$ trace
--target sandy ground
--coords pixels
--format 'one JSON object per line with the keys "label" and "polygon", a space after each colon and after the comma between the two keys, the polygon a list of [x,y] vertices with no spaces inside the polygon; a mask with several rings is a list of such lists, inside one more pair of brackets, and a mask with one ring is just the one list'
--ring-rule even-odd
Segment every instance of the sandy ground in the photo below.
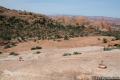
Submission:
{"label": "sandy ground", "polygon": [[[34,51],[29,50],[30,46],[34,44],[30,44],[29,45],[29,49],[28,47],[24,49],[24,47],[23,46],[27,45],[28,45],[28,43],[22,46],[23,45],[22,44],[24,43],[18,44],[21,46],[17,46],[14,48],[8,50],[10,50],[21,49],[21,51],[19,50],[15,50],[21,55],[16,56],[12,56],[8,55],[8,52],[0,55],[0,80],[79,80],[83,79],[84,80],[91,79],[91,76],[96,76],[115,77],[120,77],[120,50],[115,49],[110,51],[103,51],[103,45],[99,44],[101,43],[101,41],[95,42],[96,41],[91,41],[96,39],[98,38],[93,39],[95,38],[91,37],[92,39],[89,44],[91,44],[93,45],[80,46],[79,47],[80,43],[84,44],[88,44],[89,43],[85,42],[84,41],[87,39],[83,39],[83,40],[84,43],[80,42],[79,41],[79,40],[82,41],[80,37],[80,39],[73,39],[70,41],[66,42],[63,46],[63,44],[57,44],[58,42],[53,43],[57,45],[54,45],[46,46],[50,44],[46,43],[38,43],[42,45],[43,45],[43,49],[39,50],[32,50]],[[79,52],[83,54],[67,56],[63,56],[64,53],[69,53],[73,54],[73,52]],[[98,68],[99,65],[102,60],[104,65],[105,64],[107,67],[106,69],[102,69]],[[72,40],[76,41],[76,45],[70,44],[67,43],[72,43]],[[19,61],[19,56],[23,57],[24,61]],[[39,54],[33,54],[38,51],[42,52]],[[58,46],[59,45],[60,48],[57,48]],[[70,45],[69,46],[69,47],[66,46]],[[76,46],[77,45],[77,47],[73,47]],[[59,42],[62,43],[64,42]]]}
{"label": "sandy ground", "polygon": [[[36,42],[32,41],[29,41],[17,44],[17,46],[15,47],[4,50],[6,52],[10,52],[15,51],[13,52],[27,51],[31,49],[31,47],[38,46],[40,46],[47,49],[50,48],[58,48],[56,49],[60,48],[58,49],[65,48],[74,48],[78,47],[93,46],[99,46],[97,45],[102,46],[106,45],[104,44],[103,43],[103,38],[112,39],[110,37],[100,36],[91,36],[87,37],[82,37],[76,38],[72,38],[69,40],[63,40],[61,39],[60,41],[46,40],[40,40]],[[98,40],[99,39],[101,40]]]}

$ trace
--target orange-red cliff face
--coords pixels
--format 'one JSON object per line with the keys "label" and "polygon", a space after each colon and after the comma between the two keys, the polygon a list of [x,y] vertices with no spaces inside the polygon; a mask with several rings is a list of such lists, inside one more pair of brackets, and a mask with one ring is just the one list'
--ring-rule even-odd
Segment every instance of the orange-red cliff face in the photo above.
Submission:
{"label": "orange-red cliff face", "polygon": [[102,30],[103,31],[111,31],[111,27],[115,25],[119,25],[120,23],[120,19],[116,18],[115,20],[115,18],[101,17],[93,17],[93,18],[82,16],[52,16],[53,19],[57,20],[57,21],[62,23],[66,25],[70,25],[68,24],[73,25],[84,25],[88,27],[90,26],[98,28]]}

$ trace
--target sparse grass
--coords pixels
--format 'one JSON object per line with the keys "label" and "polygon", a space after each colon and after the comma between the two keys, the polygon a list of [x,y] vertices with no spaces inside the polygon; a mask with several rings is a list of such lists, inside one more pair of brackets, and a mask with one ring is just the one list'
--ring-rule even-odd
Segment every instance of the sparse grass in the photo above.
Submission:
{"label": "sparse grass", "polygon": [[20,54],[13,52],[12,52],[8,55],[18,56]]}
{"label": "sparse grass", "polygon": [[64,53],[63,56],[71,56],[73,54],[69,53]]}
{"label": "sparse grass", "polygon": [[37,47],[32,47],[31,50],[35,50],[42,49],[42,47],[36,46]]}
{"label": "sparse grass", "polygon": [[83,53],[77,52],[73,52],[73,55],[78,55]]}

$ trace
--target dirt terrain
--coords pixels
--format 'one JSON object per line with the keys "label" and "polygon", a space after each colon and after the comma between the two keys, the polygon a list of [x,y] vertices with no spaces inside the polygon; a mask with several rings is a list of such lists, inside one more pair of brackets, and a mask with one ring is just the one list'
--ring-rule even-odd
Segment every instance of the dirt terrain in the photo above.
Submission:
{"label": "dirt terrain", "polygon": [[[105,46],[111,42],[106,43],[106,44],[102,42],[103,36],[101,37],[96,37],[85,37],[75,38],[68,40],[55,41],[47,40],[36,42],[30,41],[22,43],[20,43],[15,47],[8,49],[4,50],[4,54],[0,54],[0,80],[91,80],[91,76],[96,76],[115,77],[120,77],[120,49],[115,49],[107,51],[104,51],[104,46]],[[34,46],[40,46],[43,48],[39,50],[29,50]],[[99,68],[98,68],[101,61],[106,67],[105,69]],[[9,55],[10,52],[16,52],[20,55],[15,56],[13,55]],[[22,61],[19,61],[19,58],[22,57]],[[34,54],[39,51],[40,53],[38,54]],[[75,52],[80,53],[78,54],[74,54]],[[109,40],[112,38],[106,38]],[[66,55],[65,57],[65,54],[69,54],[71,55]]]}
{"label": "dirt terrain", "polygon": [[110,40],[114,39],[112,37],[100,36],[91,36],[87,37],[85,37],[73,38],[69,39],[71,40],[67,40],[59,39],[54,41],[52,40],[41,40],[34,42],[35,41],[31,41],[23,42],[16,45],[18,46],[7,49],[3,50],[6,52],[10,52],[14,51],[17,52],[22,51],[26,51],[31,49],[31,47],[38,46],[40,46],[44,48],[44,49],[47,48],[45,49],[52,48],[58,48],[56,49],[60,48],[58,49],[63,48],[74,48],[78,47],[93,46],[104,46],[107,44],[103,44],[103,38],[104,38],[108,39],[108,42],[109,43],[110,42],[109,39]]}

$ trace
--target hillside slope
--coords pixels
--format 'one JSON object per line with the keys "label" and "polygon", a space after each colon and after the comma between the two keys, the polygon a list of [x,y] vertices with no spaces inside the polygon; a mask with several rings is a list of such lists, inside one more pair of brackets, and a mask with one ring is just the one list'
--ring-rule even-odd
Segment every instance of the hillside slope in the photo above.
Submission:
{"label": "hillside slope", "polygon": [[[80,17],[81,22],[83,23],[85,23],[80,25],[79,20],[78,18],[78,22],[77,25],[67,24],[59,22],[59,20],[55,20],[47,16],[41,14],[37,14],[30,12],[23,11],[17,10],[12,10],[2,7],[0,7],[0,40],[4,41],[7,40],[19,40],[36,39],[43,39],[41,40],[48,39],[53,39],[53,40],[61,38],[68,39],[71,37],[87,36],[92,35],[102,35],[106,34],[111,36],[110,30],[106,30],[106,27],[103,27],[102,25],[102,29],[98,27],[94,27],[96,26],[94,25],[86,25],[87,22],[89,24],[88,21],[85,20],[83,16],[82,21]],[[110,29],[108,26],[107,28]],[[104,26],[106,26],[105,24]],[[113,33],[112,34],[113,36]]]}
{"label": "hillside slope", "polygon": [[14,39],[20,37],[23,39],[24,38],[34,38],[36,37],[40,39],[46,39],[61,38],[65,36],[73,36],[71,37],[83,35],[88,35],[87,33],[83,34],[85,32],[88,30],[89,30],[88,33],[92,31],[94,32],[97,30],[95,29],[91,29],[93,28],[88,29],[83,26],[85,25],[80,26],[64,25],[52,19],[47,16],[39,14],[37,14],[30,12],[22,11],[12,10],[2,7],[0,7],[0,38],[4,40],[10,40],[14,38]]}

